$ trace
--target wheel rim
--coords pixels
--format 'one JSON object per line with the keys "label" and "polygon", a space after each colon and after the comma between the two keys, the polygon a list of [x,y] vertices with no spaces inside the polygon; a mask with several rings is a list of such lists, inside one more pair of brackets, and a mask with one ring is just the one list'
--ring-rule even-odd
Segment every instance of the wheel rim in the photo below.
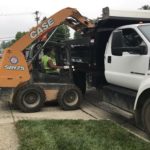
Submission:
{"label": "wheel rim", "polygon": [[25,93],[23,97],[23,102],[24,106],[28,107],[29,108],[33,108],[37,106],[40,102],[40,95],[36,92],[33,91],[31,92],[32,91]]}
{"label": "wheel rim", "polygon": [[64,96],[64,103],[69,106],[73,106],[77,104],[78,103],[79,97],[78,92],[74,90],[70,90],[66,92]]}

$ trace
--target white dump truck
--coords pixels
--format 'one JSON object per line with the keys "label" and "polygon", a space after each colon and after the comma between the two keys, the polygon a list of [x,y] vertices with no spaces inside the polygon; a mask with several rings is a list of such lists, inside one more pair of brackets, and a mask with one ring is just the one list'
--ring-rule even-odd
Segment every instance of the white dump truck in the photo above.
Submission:
{"label": "white dump truck", "polygon": [[[103,20],[98,22],[103,26],[98,28],[99,32],[98,34],[99,38],[94,40],[99,40],[98,44],[100,56],[102,52],[104,57],[104,64],[98,63],[100,64],[99,68],[101,70],[100,66],[105,65],[101,68],[104,70],[104,74],[101,75],[106,82],[99,82],[104,84],[102,85],[103,95],[103,100],[106,101],[134,114],[136,121],[137,125],[143,127],[150,134],[150,24],[147,22],[150,22],[150,11],[112,11],[107,8],[103,9]],[[106,38],[103,39],[103,44],[101,45],[100,37],[103,38],[106,33]],[[118,27],[112,30],[115,26]],[[98,55],[95,56],[98,57]]]}
{"label": "white dump truck", "polygon": [[[120,108],[133,114],[135,118],[137,126],[142,126],[150,135],[150,11],[139,10],[137,11],[120,11],[110,10],[108,7],[103,9],[103,13],[102,17],[97,23],[94,32],[92,32],[92,43],[87,46],[87,45],[76,46],[76,49],[88,51],[89,55],[87,57],[89,58],[87,67],[86,72],[90,77],[93,86],[102,91],[103,100],[112,104]],[[86,64],[88,62],[82,62],[82,64],[85,63]]]}

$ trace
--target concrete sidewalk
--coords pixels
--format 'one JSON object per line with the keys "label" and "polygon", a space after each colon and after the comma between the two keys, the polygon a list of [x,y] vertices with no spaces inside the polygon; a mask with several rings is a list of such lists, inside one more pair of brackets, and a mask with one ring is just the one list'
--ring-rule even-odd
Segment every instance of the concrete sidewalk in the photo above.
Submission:
{"label": "concrete sidewalk", "polygon": [[32,113],[24,113],[17,110],[13,109],[9,103],[0,102],[0,150],[17,150],[18,146],[18,140],[16,132],[15,123],[16,122],[19,120],[28,120],[33,119],[31,120],[48,119],[81,119],[85,120],[94,119],[94,117],[93,117],[79,109],[80,110],[70,111],[65,111],[59,108],[58,104],[49,104],[49,105],[44,107],[40,112]]}
{"label": "concrete sidewalk", "polygon": [[18,139],[16,133],[16,129],[13,123],[6,123],[2,124],[1,122],[0,127],[0,150],[17,150],[18,146]]}
{"label": "concrete sidewalk", "polygon": [[18,146],[18,139],[16,134],[16,130],[13,120],[11,111],[8,103],[0,102],[0,150],[17,150]]}

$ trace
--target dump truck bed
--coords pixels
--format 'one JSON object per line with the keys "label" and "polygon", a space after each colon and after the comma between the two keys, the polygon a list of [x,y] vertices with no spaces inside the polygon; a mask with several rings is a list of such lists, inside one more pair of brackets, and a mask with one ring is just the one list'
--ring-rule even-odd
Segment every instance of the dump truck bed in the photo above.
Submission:
{"label": "dump truck bed", "polygon": [[150,23],[150,11],[146,10],[129,11],[119,10],[112,10],[107,7],[105,8],[103,8],[102,12],[102,16],[97,23],[97,28],[111,28],[113,29],[120,26],[125,25],[134,24],[143,23],[141,22],[146,23]]}

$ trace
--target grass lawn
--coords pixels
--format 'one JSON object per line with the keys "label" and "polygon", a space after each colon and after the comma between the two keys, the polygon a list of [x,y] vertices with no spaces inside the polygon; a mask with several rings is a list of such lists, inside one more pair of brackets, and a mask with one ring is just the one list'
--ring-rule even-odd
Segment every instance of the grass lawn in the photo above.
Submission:
{"label": "grass lawn", "polygon": [[145,142],[128,132],[124,129],[114,123],[110,121],[103,121],[91,120],[87,121],[79,120],[44,120],[40,121],[19,121],[17,124],[17,131],[20,142],[20,145],[19,150],[150,150],[150,144]]}

